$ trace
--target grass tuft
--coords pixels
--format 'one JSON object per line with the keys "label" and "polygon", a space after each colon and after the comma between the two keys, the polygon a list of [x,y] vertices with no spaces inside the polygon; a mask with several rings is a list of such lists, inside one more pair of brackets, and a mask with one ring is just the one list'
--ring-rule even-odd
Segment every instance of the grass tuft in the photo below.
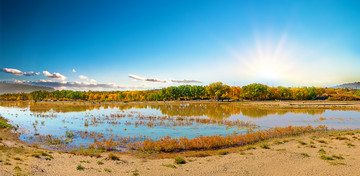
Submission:
{"label": "grass tuft", "polygon": [[108,159],[113,160],[117,160],[118,161],[121,159],[119,157],[113,154],[109,154],[108,157]]}
{"label": "grass tuft", "polygon": [[172,164],[168,164],[164,165],[166,164],[161,165],[166,167],[173,168],[178,168],[174,165]]}
{"label": "grass tuft", "polygon": [[176,157],[175,158],[175,164],[185,164],[186,162],[187,161],[183,158],[178,156]]}
{"label": "grass tuft", "polygon": [[79,164],[76,169],[79,170],[85,170],[85,166],[84,168],[81,164]]}
{"label": "grass tuft", "polygon": [[306,157],[310,157],[311,156],[307,153],[301,153],[302,156]]}
{"label": "grass tuft", "polygon": [[318,152],[318,153],[323,155],[327,153],[326,152],[322,147]]}
{"label": "grass tuft", "polygon": [[325,160],[334,160],[334,158],[330,156],[322,155],[321,154],[320,159]]}
{"label": "grass tuft", "polygon": [[16,172],[21,172],[22,170],[19,166],[15,166],[14,169]]}
{"label": "grass tuft", "polygon": [[300,143],[302,145],[307,145],[307,143],[303,141],[299,140],[298,143]]}
{"label": "grass tuft", "polygon": [[113,171],[107,168],[104,168],[104,171],[110,173]]}
{"label": "grass tuft", "polygon": [[269,145],[265,143],[261,143],[259,146],[264,149],[270,149]]}

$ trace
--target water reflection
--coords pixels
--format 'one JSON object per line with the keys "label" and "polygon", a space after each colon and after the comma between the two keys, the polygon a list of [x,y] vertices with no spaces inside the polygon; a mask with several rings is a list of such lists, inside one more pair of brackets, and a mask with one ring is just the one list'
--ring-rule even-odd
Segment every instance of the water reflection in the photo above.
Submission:
{"label": "water reflection", "polygon": [[52,111],[58,113],[77,112],[90,111],[96,109],[109,109],[107,108],[123,110],[136,109],[150,109],[159,110],[163,115],[174,116],[188,117],[199,116],[205,116],[215,120],[220,120],[228,118],[234,115],[241,115],[246,116],[252,118],[260,118],[265,117],[271,115],[277,115],[281,116],[290,113],[297,114],[320,115],[326,111],[323,109],[270,109],[247,107],[242,107],[238,105],[231,103],[188,103],[180,104],[182,103],[164,104],[133,104],[111,105],[89,104],[88,102],[84,103],[80,102],[69,102],[45,103],[23,102],[13,102],[0,102],[0,106],[7,107],[12,107],[29,108],[30,111],[34,113],[44,113]]}

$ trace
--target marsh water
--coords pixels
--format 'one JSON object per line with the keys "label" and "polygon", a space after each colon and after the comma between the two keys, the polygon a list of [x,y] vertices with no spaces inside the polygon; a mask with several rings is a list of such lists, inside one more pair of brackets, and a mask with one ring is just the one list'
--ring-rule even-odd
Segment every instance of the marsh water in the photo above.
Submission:
{"label": "marsh water", "polygon": [[340,129],[356,129],[360,128],[360,112],[352,110],[299,109],[269,109],[242,107],[234,103],[183,103],[161,104],[95,105],[76,103],[58,103],[54,104],[50,103],[16,102],[0,102],[0,115],[9,120],[11,124],[18,126],[18,131],[21,132],[20,139],[29,143],[36,143],[40,141],[38,136],[44,136],[49,135],[62,138],[71,138],[71,145],[75,147],[80,145],[85,146],[89,143],[105,138],[128,137],[133,137],[137,136],[155,139],[165,136],[176,138],[184,136],[191,138],[202,135],[204,136],[221,134],[244,133],[249,130],[266,129],[273,127],[298,126],[313,125],[311,126],[325,125],[329,128]]}

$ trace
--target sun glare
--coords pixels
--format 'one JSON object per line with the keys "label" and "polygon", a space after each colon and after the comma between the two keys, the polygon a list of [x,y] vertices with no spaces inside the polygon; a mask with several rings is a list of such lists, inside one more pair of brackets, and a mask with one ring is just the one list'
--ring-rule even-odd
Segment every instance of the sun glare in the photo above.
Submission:
{"label": "sun glare", "polygon": [[241,69],[239,69],[241,76],[251,80],[264,83],[277,82],[283,81],[292,73],[291,70],[293,67],[294,61],[291,60],[291,49],[287,48],[285,50],[284,46],[286,41],[286,34],[283,34],[277,42],[265,41],[260,40],[259,37],[255,37],[255,46],[244,51],[240,55],[238,51],[237,51],[230,47],[230,52],[238,59]]}

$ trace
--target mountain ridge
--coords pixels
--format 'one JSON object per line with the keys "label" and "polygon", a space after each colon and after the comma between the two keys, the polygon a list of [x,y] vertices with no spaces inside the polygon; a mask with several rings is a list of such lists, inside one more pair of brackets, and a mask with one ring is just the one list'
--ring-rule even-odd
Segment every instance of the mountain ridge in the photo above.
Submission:
{"label": "mountain ridge", "polygon": [[0,82],[0,94],[13,93],[29,93],[34,91],[43,90],[50,91],[54,91],[54,88],[51,87],[39,86],[24,84],[13,83],[5,82]]}

